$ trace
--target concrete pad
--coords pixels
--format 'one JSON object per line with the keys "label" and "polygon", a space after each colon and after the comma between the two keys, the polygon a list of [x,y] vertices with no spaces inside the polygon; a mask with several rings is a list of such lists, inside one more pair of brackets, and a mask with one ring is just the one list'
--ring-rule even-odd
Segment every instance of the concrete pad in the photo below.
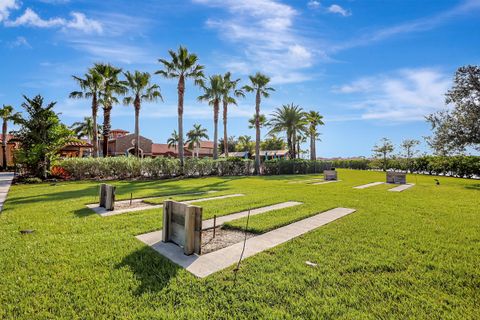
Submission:
{"label": "concrete pad", "polygon": [[388,191],[395,192],[401,192],[410,188],[414,186],[415,184],[410,183],[408,184],[403,184],[393,188],[389,189],[388,190]]}
{"label": "concrete pad", "polygon": [[183,203],[188,204],[202,202],[208,201],[225,199],[229,198],[236,197],[244,196],[244,194],[232,194],[228,195],[220,196],[215,197],[205,198],[191,200],[185,201],[180,201]]}
{"label": "concrete pad", "polygon": [[322,178],[315,178],[311,179],[301,180],[289,181],[288,184],[308,183],[313,182],[321,181],[325,180]]}
{"label": "concrete pad", "polygon": [[327,180],[329,181],[325,181],[316,183],[312,183],[311,185],[319,185],[333,183],[340,182],[343,180]]}
{"label": "concrete pad", "polygon": [[379,185],[384,184],[384,182],[375,182],[367,184],[354,187],[354,189],[363,189]]}
{"label": "concrete pad", "polygon": [[1,173],[0,174],[0,212],[2,211],[5,200],[6,202],[7,197],[12,181],[14,177],[14,173],[8,172],[3,172]]}
{"label": "concrete pad", "polygon": [[[216,272],[226,268],[238,262],[243,248],[243,242],[203,255],[193,255],[187,256],[183,254],[183,249],[175,244],[159,242],[152,244],[146,242],[155,250],[175,263],[183,267],[197,277],[203,278]],[[265,250],[272,248],[304,234],[326,224],[356,211],[355,209],[343,208],[336,208],[263,234],[247,239],[243,258],[247,258]],[[148,241],[148,237],[144,237],[145,240]],[[136,236],[141,240],[141,236]]]}
{"label": "concrete pad", "polygon": [[[142,207],[128,208],[121,209],[109,211],[102,207],[97,204],[88,204],[87,207],[103,217],[112,216],[130,212],[133,212],[146,210],[162,208],[164,204],[152,205],[147,205]],[[137,203],[142,202],[147,199],[166,197],[194,195],[216,192],[218,191],[210,191],[206,192],[186,193],[170,195],[137,199],[132,200],[132,203]],[[215,197],[205,198],[193,200],[181,201],[183,203],[191,204],[190,203],[229,198],[231,197],[244,196],[243,194],[234,194],[230,195]],[[130,200],[124,200],[120,201],[116,201],[115,204],[125,204],[130,202]]]}
{"label": "concrete pad", "polygon": [[[277,204],[264,207],[253,209],[250,212],[250,216],[256,215],[267,212],[295,206],[302,204],[301,202],[290,201],[286,202]],[[136,236],[136,238],[150,246],[162,241],[162,231],[160,230]],[[217,218],[216,225],[220,226],[227,222],[239,219],[248,216],[248,210],[223,216]],[[214,219],[210,219],[202,221],[202,230],[208,229],[213,227],[214,223]]]}

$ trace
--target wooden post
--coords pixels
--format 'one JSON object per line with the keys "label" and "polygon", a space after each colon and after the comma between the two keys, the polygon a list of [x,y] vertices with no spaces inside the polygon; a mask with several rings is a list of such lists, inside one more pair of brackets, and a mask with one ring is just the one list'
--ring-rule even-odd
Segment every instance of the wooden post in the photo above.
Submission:
{"label": "wooden post", "polygon": [[186,208],[185,217],[185,231],[184,254],[186,255],[190,255],[194,253],[195,241],[195,236],[194,238],[195,230],[195,208],[190,206]]}
{"label": "wooden post", "polygon": [[216,215],[214,215],[213,230],[213,238],[215,238],[216,228]]}

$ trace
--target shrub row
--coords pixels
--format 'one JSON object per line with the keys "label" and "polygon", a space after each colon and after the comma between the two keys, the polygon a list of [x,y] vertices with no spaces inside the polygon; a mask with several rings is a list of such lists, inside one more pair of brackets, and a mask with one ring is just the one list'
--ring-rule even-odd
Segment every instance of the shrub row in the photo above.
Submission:
{"label": "shrub row", "polygon": [[[169,178],[181,175],[179,159],[163,157],[141,159],[133,157],[123,157],[91,158],[69,158],[59,161],[52,170],[52,174],[57,173],[62,177],[70,177],[74,179],[126,179],[145,178],[150,179]],[[200,159],[186,158],[184,166],[184,175],[190,177],[216,175],[249,175],[253,173],[253,161],[249,160],[234,158],[214,160],[208,158]]]}
{"label": "shrub row", "polygon": [[[106,158],[70,158],[62,160],[52,169],[52,176],[69,177],[76,179],[130,179],[139,178],[154,179],[175,177],[181,175],[179,159],[162,157],[140,159],[133,157],[110,157]],[[469,178],[474,177],[480,177],[480,156],[453,156],[449,157],[433,156],[423,156],[409,160],[398,158],[389,160],[388,166],[389,170],[400,170],[418,173],[452,176]],[[321,173],[325,170],[333,167],[366,170],[379,170],[383,167],[379,161],[365,159],[351,160],[313,161],[300,159],[278,160],[268,160],[263,163],[263,173],[267,175]],[[214,160],[209,158],[199,159],[185,158],[184,175],[190,177],[217,175],[224,176],[233,176],[252,175],[254,168],[253,161],[248,159],[233,158]]]}

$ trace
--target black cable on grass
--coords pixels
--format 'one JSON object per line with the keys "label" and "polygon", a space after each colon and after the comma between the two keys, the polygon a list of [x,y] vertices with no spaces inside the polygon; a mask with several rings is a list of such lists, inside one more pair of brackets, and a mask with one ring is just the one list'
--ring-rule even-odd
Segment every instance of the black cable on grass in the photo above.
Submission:
{"label": "black cable on grass", "polygon": [[250,213],[251,209],[249,209],[248,212],[246,224],[245,229],[245,236],[244,238],[242,251],[238,262],[236,268],[233,270],[234,274],[234,285],[236,284],[237,274],[239,270],[241,262],[242,261],[246,245],[247,236],[248,228]]}

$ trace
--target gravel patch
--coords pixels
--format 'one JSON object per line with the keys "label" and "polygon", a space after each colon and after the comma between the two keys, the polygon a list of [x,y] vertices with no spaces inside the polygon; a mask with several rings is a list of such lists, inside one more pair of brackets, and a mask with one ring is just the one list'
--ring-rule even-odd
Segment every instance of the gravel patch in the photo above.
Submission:
{"label": "gravel patch", "polygon": [[[211,252],[221,249],[240,242],[244,241],[245,237],[245,231],[224,228],[222,227],[217,227],[215,230],[215,238],[213,238],[213,229],[203,230],[202,233],[202,244],[201,251],[202,255]],[[247,231],[247,239],[251,238],[256,235]]]}

